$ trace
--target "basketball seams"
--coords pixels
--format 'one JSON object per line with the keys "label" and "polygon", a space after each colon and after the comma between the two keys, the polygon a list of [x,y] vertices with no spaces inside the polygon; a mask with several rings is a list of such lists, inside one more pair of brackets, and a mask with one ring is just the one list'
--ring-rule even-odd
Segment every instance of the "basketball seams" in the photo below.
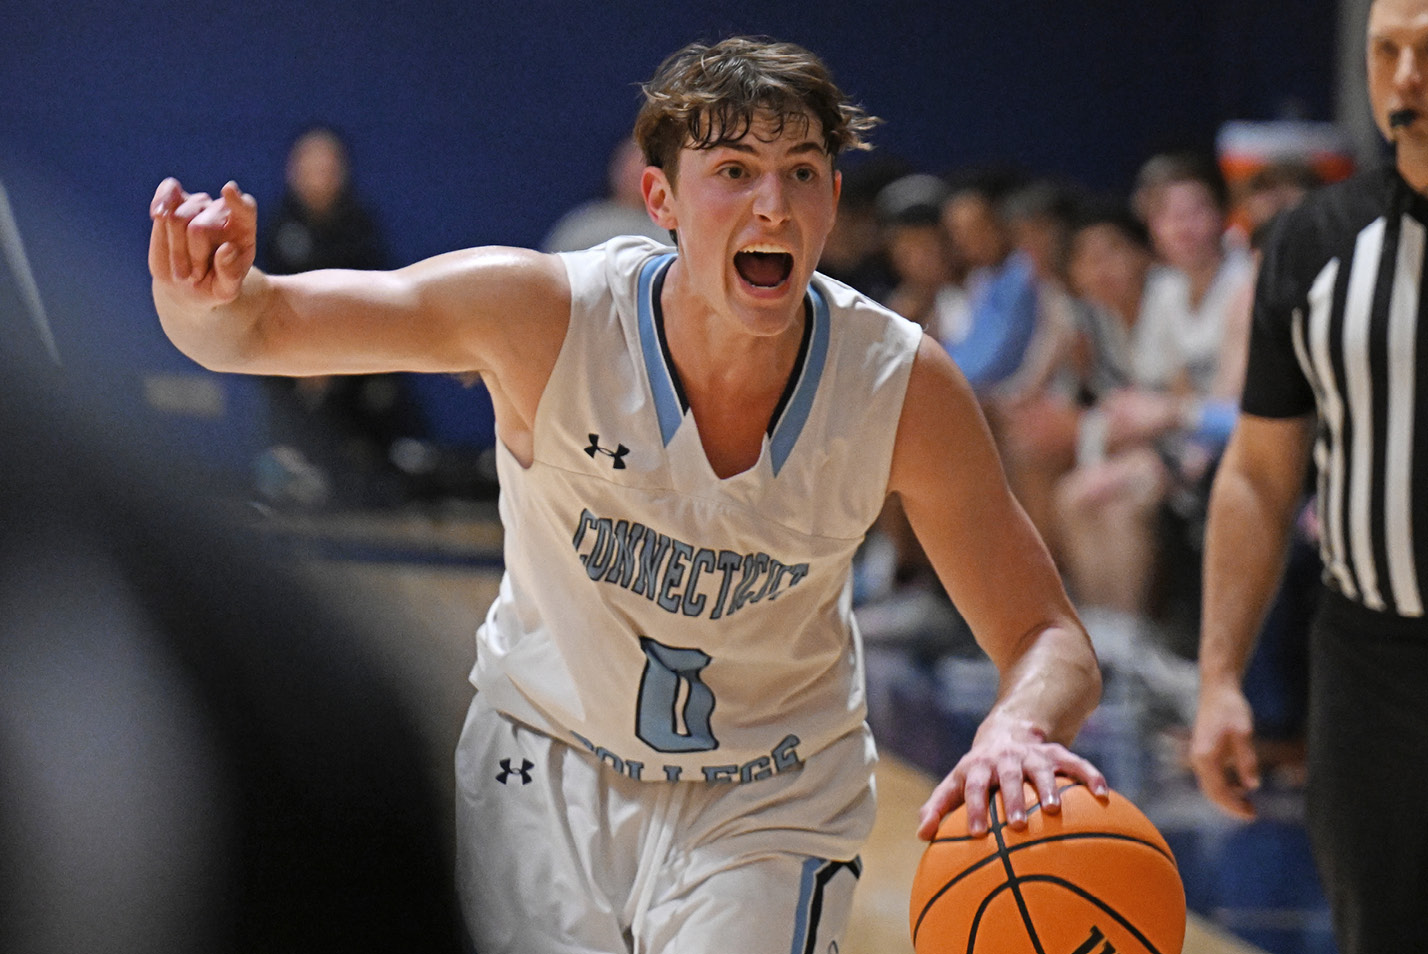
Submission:
{"label": "basketball seams", "polygon": [[1173,856],[1157,843],[1148,839],[1122,833],[1109,831],[1098,831],[1082,832],[1078,831],[1039,836],[1037,838],[1010,846],[1007,852],[1014,852],[1038,845],[1054,842],[1102,839],[1140,845],[1155,851],[1179,870]]}
{"label": "basketball seams", "polygon": [[[965,867],[927,900],[923,907],[913,931],[914,938],[929,909],[947,892],[960,882],[988,865],[1000,860],[1009,863],[1007,858],[1010,854],[1032,846],[1060,841],[1103,839],[1139,845],[1151,849],[1175,866],[1174,858],[1156,843],[1148,840],[1113,832],[1073,832],[1040,837],[1035,840],[1005,847],[999,840],[998,849],[976,862]],[[975,838],[967,836],[963,837],[936,839],[934,843],[961,843],[981,840],[982,836]],[[1012,878],[1021,877],[1010,871]]]}
{"label": "basketball seams", "polygon": [[[996,798],[992,797],[989,807],[990,830],[997,840],[997,850],[979,861],[962,869],[955,877],[945,883],[925,903],[912,930],[914,945],[922,923],[929,911],[942,896],[962,880],[997,860],[1001,860],[1007,870],[1009,882],[1017,877],[1010,866],[1007,847],[1000,832],[1006,823],[998,817]],[[934,838],[929,846],[941,843],[968,843],[981,840],[984,836],[967,835],[945,838]],[[1028,929],[1039,953],[1040,945],[1031,928],[1028,912],[1018,896],[1018,902]],[[1041,808],[1039,794],[1035,801],[1027,806],[1028,815]],[[1081,783],[1069,782],[1057,788],[1058,795]],[[975,925],[971,937],[975,940]]]}
{"label": "basketball seams", "polygon": [[1035,874],[1019,878],[1019,883],[1030,883],[1034,882],[1052,884],[1068,890],[1094,905],[1112,918],[1144,946],[1149,954],[1162,954],[1157,947],[1121,913],[1099,898],[1073,882],[1059,876],[1047,874]]}
{"label": "basketball seams", "polygon": [[[1010,828],[1003,803],[993,796],[989,809],[988,854],[967,864],[926,899],[917,914],[911,935],[915,946],[929,920],[940,924],[941,914],[929,918],[934,906],[946,901],[948,895],[980,873],[979,885],[993,884],[982,899],[969,923],[963,921],[968,954],[973,954],[979,937],[993,926],[982,923],[990,917],[993,901],[1010,891],[1018,913],[1014,920],[1009,909],[996,916],[998,933],[1009,929],[1019,921],[1037,954],[1045,954],[1045,948],[1037,930],[1032,910],[1040,910],[1036,884],[1062,889],[1095,907],[1130,934],[1148,954],[1162,954],[1144,933],[1095,892],[1102,887],[1084,888],[1064,877],[1040,871],[1019,875],[1017,868],[1039,867],[1030,856],[1012,857],[1023,849],[1060,842],[1102,842],[1108,847],[1090,850],[1115,851],[1109,845],[1120,844],[1150,849],[1170,864],[1170,870],[1178,877],[1178,865],[1165,844],[1137,831],[1133,824],[1126,831],[1100,830],[1051,831],[1021,841],[1017,840],[1031,833]],[[934,838],[928,848],[929,855],[936,844],[948,845],[953,857],[976,853],[974,844],[986,837],[961,834]],[[1029,792],[1026,813],[1028,820],[1044,807],[1034,791]],[[1072,827],[1092,820],[1074,811],[1066,823]],[[996,869],[986,870],[995,862],[1000,862],[1007,879],[996,883]],[[1058,794],[1083,785],[1075,781],[1056,786]],[[1046,826],[1055,826],[1050,816]]]}
{"label": "basketball seams", "polygon": [[[1002,860],[1007,876],[1006,887],[1010,888],[1024,926],[1029,936],[1036,954],[1046,954],[1035,928],[1027,903],[1020,889],[1020,882],[1012,865],[1010,854],[1003,832],[1006,823],[999,820],[995,797],[989,806],[990,812],[991,829],[998,844],[998,857]],[[974,925],[969,938],[969,954],[971,954],[975,942],[977,926],[981,911],[985,909],[985,902]],[[1040,807],[1039,798],[1036,803],[1036,807]],[[994,896],[999,892],[995,891],[989,897]]]}
{"label": "basketball seams", "polygon": [[924,905],[913,928],[913,934],[914,944],[923,920],[929,911],[941,897],[963,880],[978,871],[999,860],[1000,856],[997,852],[992,852],[982,859],[966,867],[950,880],[944,883],[940,889],[930,897]]}

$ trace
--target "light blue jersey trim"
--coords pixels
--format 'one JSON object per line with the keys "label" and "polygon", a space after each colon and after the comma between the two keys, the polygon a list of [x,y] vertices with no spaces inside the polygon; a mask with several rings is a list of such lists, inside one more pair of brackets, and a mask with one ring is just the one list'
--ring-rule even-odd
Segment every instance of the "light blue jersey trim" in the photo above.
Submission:
{"label": "light blue jersey trim", "polygon": [[[791,454],[809,417],[826,363],[831,331],[829,307],[821,292],[810,283],[808,294],[811,329],[808,353],[799,370],[799,378],[791,398],[771,432],[770,447],[772,471],[776,477]],[[637,301],[640,344],[664,445],[669,445],[683,420],[684,412],[671,371],[666,361],[655,320],[657,304],[653,297],[657,281],[674,260],[675,254],[671,253],[654,257],[642,267],[639,279]]]}
{"label": "light blue jersey trim", "polygon": [[790,954],[805,954],[809,929],[810,908],[820,869],[828,862],[818,858],[809,858],[804,862]]}
{"label": "light blue jersey trim", "polygon": [[814,284],[808,286],[808,298],[811,303],[810,318],[812,325],[809,347],[794,393],[773,430],[770,445],[772,470],[776,477],[791,454],[801,432],[809,417],[826,362],[831,333],[829,309],[826,300]]}
{"label": "light blue jersey trim", "polygon": [[643,266],[639,277],[637,302],[641,349],[654,402],[664,446],[669,446],[682,421],[683,412],[670,372],[666,364],[654,320],[655,303],[653,299],[653,291],[656,280],[677,257],[672,253],[656,256]]}

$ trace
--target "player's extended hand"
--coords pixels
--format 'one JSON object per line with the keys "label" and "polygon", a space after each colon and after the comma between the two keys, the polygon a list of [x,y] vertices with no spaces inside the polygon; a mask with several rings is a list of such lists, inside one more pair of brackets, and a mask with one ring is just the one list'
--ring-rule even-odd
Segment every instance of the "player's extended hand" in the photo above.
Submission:
{"label": "player's extended hand", "polygon": [[152,226],[149,254],[150,275],[174,297],[192,304],[211,307],[228,303],[237,297],[243,280],[255,261],[257,226],[256,201],[229,181],[216,199],[205,193],[187,193],[175,178],[167,178],[159,186],[150,207]]}
{"label": "player's extended hand", "polygon": [[1258,759],[1253,744],[1253,719],[1251,707],[1239,686],[1203,683],[1190,745],[1190,761],[1202,791],[1207,797],[1230,815],[1247,820],[1256,817],[1250,796],[1260,785]]}
{"label": "player's extended hand", "polygon": [[929,842],[934,838],[943,815],[966,803],[968,832],[978,836],[989,829],[989,806],[994,789],[1001,788],[1010,826],[1019,830],[1026,825],[1026,801],[1022,782],[1029,781],[1034,785],[1043,809],[1054,814],[1060,809],[1056,778],[1059,774],[1085,783],[1096,796],[1106,796],[1110,790],[1105,778],[1093,764],[1059,744],[1046,741],[1043,733],[1027,725],[1005,725],[988,721],[979,730],[972,747],[934,791],[920,811],[918,837]]}

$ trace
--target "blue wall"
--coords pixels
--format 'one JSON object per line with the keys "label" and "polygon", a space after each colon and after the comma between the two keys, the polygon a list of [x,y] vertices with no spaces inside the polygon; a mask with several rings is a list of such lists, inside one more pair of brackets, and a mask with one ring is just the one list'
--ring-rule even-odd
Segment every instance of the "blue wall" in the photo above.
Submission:
{"label": "blue wall", "polygon": [[1336,16],[1334,0],[1299,0],[1292,18],[1269,0],[969,0],[939,4],[721,0],[658,4],[529,0],[521,3],[252,0],[223,5],[165,0],[54,6],[54,0],[4,0],[0,5],[0,171],[30,238],[37,278],[71,358],[119,365],[118,382],[144,368],[189,368],[161,339],[147,301],[147,202],[161,177],[175,173],[190,187],[215,190],[232,177],[268,205],[278,197],[284,149],[296,128],[316,118],[336,123],[353,141],[358,186],[376,206],[399,264],[470,243],[534,244],[564,209],[600,191],[605,152],[634,116],[638,85],[668,52],[691,39],[754,31],[800,42],[823,54],[844,86],[887,121],[877,137],[881,149],[936,171],[990,160],[1013,160],[1035,171],[1062,173],[1097,188],[1122,188],[1149,151],[1167,145],[1210,144],[1222,119],[1273,117],[1289,106],[1310,118],[1330,118]]}

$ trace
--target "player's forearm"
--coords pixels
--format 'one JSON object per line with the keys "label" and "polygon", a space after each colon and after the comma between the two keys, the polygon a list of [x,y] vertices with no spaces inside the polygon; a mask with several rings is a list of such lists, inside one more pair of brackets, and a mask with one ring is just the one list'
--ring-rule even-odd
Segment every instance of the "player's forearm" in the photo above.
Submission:
{"label": "player's forearm", "polygon": [[1100,669],[1088,638],[1078,623],[1068,618],[1041,627],[1027,636],[1025,649],[1003,673],[998,699],[983,724],[983,732],[1007,726],[1017,733],[1029,732],[1069,746],[1084,722],[1099,702],[1101,687]]}
{"label": "player's forearm", "polygon": [[254,269],[244,278],[239,296],[226,304],[216,305],[186,295],[184,287],[157,280],[153,281],[153,298],[162,328],[173,344],[183,353],[204,367],[216,371],[251,371],[259,355],[264,317],[272,308],[271,284],[264,274]]}

